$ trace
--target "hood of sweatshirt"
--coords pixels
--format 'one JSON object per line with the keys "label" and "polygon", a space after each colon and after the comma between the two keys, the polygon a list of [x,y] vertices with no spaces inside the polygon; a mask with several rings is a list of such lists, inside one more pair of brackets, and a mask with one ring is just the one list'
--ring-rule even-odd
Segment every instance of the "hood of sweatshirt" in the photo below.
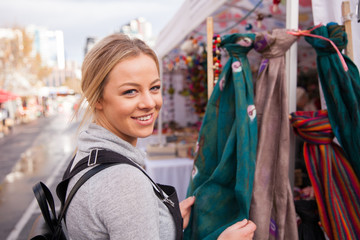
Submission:
{"label": "hood of sweatshirt", "polygon": [[113,151],[119,153],[135,162],[141,166],[144,166],[144,160],[146,157],[146,153],[142,150],[135,147],[129,143],[114,134],[108,130],[92,122],[85,131],[80,132],[78,140],[77,151],[73,166],[80,160],[90,154],[91,150],[96,149],[102,150],[101,149]]}

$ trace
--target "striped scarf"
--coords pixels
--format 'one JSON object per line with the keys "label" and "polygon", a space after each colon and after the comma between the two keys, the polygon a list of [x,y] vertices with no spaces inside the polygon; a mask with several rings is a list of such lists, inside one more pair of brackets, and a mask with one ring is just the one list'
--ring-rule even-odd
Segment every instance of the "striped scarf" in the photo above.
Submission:
{"label": "striped scarf", "polygon": [[356,239],[360,234],[360,183],[352,167],[346,158],[343,149],[333,142],[334,135],[328,117],[327,109],[314,112],[296,112],[291,114],[291,123],[294,128],[295,133],[305,140],[303,152],[306,166],[311,183],[314,189],[315,196],[318,206],[321,223],[329,239],[341,240],[344,239]]}

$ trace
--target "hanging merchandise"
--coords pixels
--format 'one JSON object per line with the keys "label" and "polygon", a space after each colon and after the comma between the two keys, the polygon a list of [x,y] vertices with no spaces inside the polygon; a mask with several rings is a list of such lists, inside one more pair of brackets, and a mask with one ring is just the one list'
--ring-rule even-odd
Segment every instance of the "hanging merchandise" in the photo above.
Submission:
{"label": "hanging merchandise", "polygon": [[220,51],[221,39],[220,35],[214,35],[213,40],[213,52],[214,60],[213,58],[214,66],[213,64],[214,74],[214,85],[216,84],[219,78],[219,76],[221,72],[222,67],[221,62],[221,53]]}
{"label": "hanging merchandise", "polygon": [[198,139],[198,150],[195,157],[193,173],[188,189],[188,196],[195,195],[197,200],[191,211],[190,222],[184,233],[185,239],[216,239],[225,228],[238,221],[248,218],[251,200],[257,145],[257,124],[256,111],[254,105],[252,75],[247,57],[247,53],[253,48],[255,34],[232,34],[224,37],[221,41],[221,47],[227,50],[230,58],[224,67],[208,103]]}
{"label": "hanging merchandise", "polygon": [[[328,110],[330,123],[337,139],[344,150],[349,161],[358,177],[360,177],[360,113],[359,109],[360,101],[360,81],[359,72],[355,64],[347,56],[340,53],[347,45],[347,36],[343,26],[334,23],[330,23],[325,26],[319,27],[311,31],[312,36],[305,35],[305,40],[313,46],[317,53],[317,67],[321,85]],[[329,42],[324,39],[330,39],[336,46],[336,48]]]}
{"label": "hanging merchandise", "polygon": [[271,11],[273,13],[277,13],[279,8],[279,6],[278,6],[281,2],[281,0],[273,0],[273,5]]}
{"label": "hanging merchandise", "polygon": [[256,17],[256,24],[259,29],[261,29],[262,25],[262,21],[263,21],[265,17],[264,14],[260,13],[258,13]]}
{"label": "hanging merchandise", "polygon": [[[176,52],[176,54],[171,54],[174,56],[167,56],[166,63],[163,64],[166,66],[170,66],[171,68],[167,67],[167,71],[172,71],[172,69],[186,73],[186,78],[183,82],[183,89],[178,92],[181,96],[185,97],[188,104],[191,109],[190,111],[195,114],[199,117],[199,121],[201,121],[204,114],[207,101],[207,88],[206,81],[207,77],[206,68],[206,63],[207,55],[205,50],[204,43],[199,40],[201,38],[190,37],[180,46],[181,52]],[[175,90],[171,93],[175,94]]]}
{"label": "hanging merchandise", "polygon": [[174,81],[173,79],[175,72],[173,68],[171,71],[166,72],[166,74],[163,74],[163,84],[162,86],[164,103],[162,108],[163,110],[163,122],[164,126],[163,128],[163,132],[166,133],[171,129],[169,127],[170,123],[176,122],[175,121],[175,106],[174,95],[175,91],[174,86]]}
{"label": "hanging merchandise", "polygon": [[291,123],[296,134],[305,140],[303,151],[305,163],[314,192],[318,207],[322,227],[330,240],[357,239],[360,235],[360,182],[353,169],[343,150],[340,146],[333,142],[334,134],[328,116],[328,110],[321,110],[312,112],[296,112],[291,114]]}
{"label": "hanging merchandise", "polygon": [[198,115],[200,120],[201,120],[205,112],[206,105],[207,101],[207,88],[206,81],[207,77],[206,66],[207,62],[206,61],[207,57],[205,49],[203,43],[199,43],[199,51],[195,52],[188,53],[186,60],[187,73],[186,80],[186,84],[184,85],[185,89],[181,91],[181,95],[185,96],[190,98],[195,114]]}
{"label": "hanging merchandise", "polygon": [[256,82],[255,101],[255,105],[258,118],[258,143],[256,165],[253,190],[253,194],[250,211],[250,218],[257,226],[254,237],[256,239],[297,239],[298,234],[297,229],[296,216],[292,192],[289,179],[289,158],[290,138],[289,134],[290,128],[288,114],[288,92],[285,73],[285,53],[298,38],[287,33],[286,29],[274,29],[271,34],[270,32],[257,33],[254,45],[254,49],[262,55],[262,60]]}

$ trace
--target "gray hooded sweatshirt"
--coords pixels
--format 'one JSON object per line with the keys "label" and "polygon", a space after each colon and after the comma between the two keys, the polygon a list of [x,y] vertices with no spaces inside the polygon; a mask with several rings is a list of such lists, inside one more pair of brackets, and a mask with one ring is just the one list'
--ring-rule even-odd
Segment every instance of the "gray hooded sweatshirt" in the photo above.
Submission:
{"label": "gray hooded sweatshirt", "polygon": [[[66,215],[66,223],[70,239],[77,240],[93,240],[120,239],[143,240],[147,239],[152,240],[161,239],[168,240],[175,239],[175,225],[171,215],[167,208],[158,198],[155,194],[151,183],[147,176],[138,169],[133,166],[126,164],[120,164],[108,168],[91,177],[77,192],[70,205]],[[89,155],[91,149],[104,149],[113,151],[119,153],[135,162],[140,166],[144,166],[145,153],[115,135],[106,129],[93,123],[89,125],[88,129],[79,134],[78,149],[73,166],[84,157]],[[76,182],[87,170],[85,169],[74,177],[69,183],[68,192]]]}

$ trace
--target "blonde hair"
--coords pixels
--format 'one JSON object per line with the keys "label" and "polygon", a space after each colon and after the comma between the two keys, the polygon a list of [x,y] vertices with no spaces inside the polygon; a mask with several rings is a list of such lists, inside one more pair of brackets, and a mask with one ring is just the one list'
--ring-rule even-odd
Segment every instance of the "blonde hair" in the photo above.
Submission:
{"label": "blonde hair", "polygon": [[121,34],[113,34],[104,38],[96,44],[93,47],[85,56],[82,66],[82,77],[81,82],[82,96],[74,116],[79,116],[80,109],[87,104],[84,115],[80,123],[79,130],[88,120],[92,120],[95,115],[95,106],[96,104],[102,96],[104,88],[107,82],[109,74],[116,64],[126,59],[144,54],[152,58],[156,64],[158,72],[160,72],[158,59],[154,51],[140,39],[135,38],[131,39],[127,35]]}

